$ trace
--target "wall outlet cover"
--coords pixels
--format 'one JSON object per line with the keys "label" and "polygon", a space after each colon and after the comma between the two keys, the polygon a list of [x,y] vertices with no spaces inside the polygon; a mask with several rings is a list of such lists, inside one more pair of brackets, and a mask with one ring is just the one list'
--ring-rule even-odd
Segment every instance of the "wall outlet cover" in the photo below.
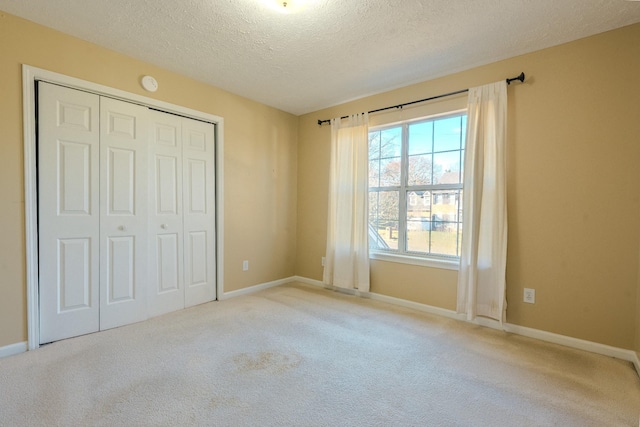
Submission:
{"label": "wall outlet cover", "polygon": [[524,288],[524,294],[523,301],[526,303],[534,304],[535,302],[535,289],[528,288]]}

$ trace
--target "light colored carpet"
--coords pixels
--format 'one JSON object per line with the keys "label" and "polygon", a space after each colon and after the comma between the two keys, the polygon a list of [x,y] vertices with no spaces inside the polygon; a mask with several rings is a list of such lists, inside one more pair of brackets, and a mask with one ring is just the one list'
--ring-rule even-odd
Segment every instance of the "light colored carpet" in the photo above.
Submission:
{"label": "light colored carpet", "polygon": [[287,285],[220,302],[210,303],[129,326],[54,343],[40,349],[0,360],[0,426],[166,425],[267,426],[637,426],[640,409],[640,382],[630,363],[356,297],[301,285]]}

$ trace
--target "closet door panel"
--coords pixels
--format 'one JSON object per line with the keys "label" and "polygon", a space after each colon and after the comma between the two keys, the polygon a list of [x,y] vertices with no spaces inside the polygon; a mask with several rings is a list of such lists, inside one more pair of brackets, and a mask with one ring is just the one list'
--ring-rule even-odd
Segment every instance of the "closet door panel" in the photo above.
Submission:
{"label": "closet door panel", "polygon": [[107,196],[107,213],[111,216],[135,216],[136,194],[136,190],[135,186],[136,182],[136,154],[135,149],[126,149],[110,147],[106,149],[107,155],[107,186],[109,193]]}
{"label": "closet door panel", "polygon": [[135,238],[131,236],[123,237],[110,237],[108,242],[109,252],[107,255],[106,271],[107,277],[107,296],[109,305],[120,302],[129,302],[135,300],[135,287],[136,283],[135,278],[136,269],[135,262]]}
{"label": "closet door panel", "polygon": [[177,155],[171,156],[165,156],[156,154],[155,171],[156,169],[155,180],[156,178],[155,188],[157,199],[155,206],[157,215],[179,215],[178,202],[178,166],[179,158]]}
{"label": "closet door panel", "polygon": [[158,315],[184,308],[183,235],[183,216],[182,199],[183,195],[182,156],[182,146],[181,117],[150,110],[149,121],[151,138],[149,146],[149,219],[148,223],[149,243],[148,255],[149,263],[149,307],[150,315]]}
{"label": "closet door panel", "polygon": [[91,162],[92,148],[90,144],[70,141],[66,141],[58,140],[58,154],[56,158],[58,172],[57,193],[58,214],[65,216],[72,215],[90,215],[91,190],[90,186],[91,180]]}
{"label": "closet door panel", "polygon": [[157,286],[159,294],[180,290],[182,281],[180,277],[181,270],[180,266],[179,247],[179,238],[178,234],[164,234],[157,236],[157,255],[158,271]]}
{"label": "closet door panel", "polygon": [[58,259],[59,263],[58,267],[59,279],[58,283],[59,289],[58,304],[60,313],[73,311],[81,309],[86,309],[91,307],[91,265],[90,261],[91,253],[90,248],[91,240],[87,238],[74,239],[58,239]]}
{"label": "closet door panel", "polygon": [[99,96],[46,83],[38,82],[38,89],[38,207],[40,344],[97,331],[99,327],[99,182]]}
{"label": "closet door panel", "polygon": [[209,276],[208,271],[209,267],[208,262],[209,258],[207,241],[209,240],[206,231],[189,232],[189,253],[190,257],[189,270],[189,286],[193,288],[197,286],[206,286],[208,282]]}
{"label": "closet door panel", "polygon": [[188,175],[189,181],[188,179],[189,202],[187,211],[191,215],[207,215],[207,164],[206,160],[194,159],[187,159]]}
{"label": "closet door panel", "polygon": [[148,202],[147,149],[149,136],[147,122],[148,109],[134,104],[103,97],[100,100],[100,185],[101,215],[100,219],[101,263],[100,286],[101,293],[100,310],[100,329],[102,330],[143,320],[148,317],[146,289],[148,285],[147,268],[147,206]]}
{"label": "closet door panel", "polygon": [[213,125],[189,119],[183,119],[183,138],[184,196],[185,268],[185,305],[190,306],[213,300],[216,296],[215,233],[215,145],[214,141],[215,129]]}

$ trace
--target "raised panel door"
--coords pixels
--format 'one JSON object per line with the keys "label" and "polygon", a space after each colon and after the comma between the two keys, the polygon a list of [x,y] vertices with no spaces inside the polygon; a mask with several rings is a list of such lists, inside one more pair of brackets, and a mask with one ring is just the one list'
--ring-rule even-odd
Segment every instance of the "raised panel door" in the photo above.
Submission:
{"label": "raised panel door", "polygon": [[102,330],[143,320],[148,317],[146,296],[148,283],[147,270],[147,149],[148,143],[147,108],[101,96],[100,103],[100,239],[101,245],[100,298],[100,329]]}
{"label": "raised panel door", "polygon": [[183,203],[184,207],[185,269],[185,306],[190,306],[210,301],[216,298],[215,211],[215,125],[184,118],[182,127],[183,141],[183,158],[184,192]]}
{"label": "raised panel door", "polygon": [[38,136],[38,190],[39,282],[40,344],[97,331],[99,327],[99,237],[99,96],[46,83],[39,81],[38,102],[39,121]]}
{"label": "raised panel door", "polygon": [[183,216],[182,197],[183,193],[182,160],[182,135],[181,128],[182,118],[174,115],[154,111],[150,111],[149,127],[151,136],[149,146],[149,219],[148,223],[149,237],[148,257],[149,261],[149,281],[148,294],[150,315],[157,315],[184,308],[183,238]]}

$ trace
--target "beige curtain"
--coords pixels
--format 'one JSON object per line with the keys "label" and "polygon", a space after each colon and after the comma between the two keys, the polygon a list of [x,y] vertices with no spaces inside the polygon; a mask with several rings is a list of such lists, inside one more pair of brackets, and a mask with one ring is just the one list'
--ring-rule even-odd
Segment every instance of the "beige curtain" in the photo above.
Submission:
{"label": "beige curtain", "polygon": [[506,193],[506,132],[507,104],[506,81],[469,89],[468,101],[468,122],[465,158],[463,210],[463,236],[458,285],[457,311],[466,315],[467,320],[472,320],[477,316],[484,316],[504,322],[506,306],[505,294],[506,290],[507,216]]}
{"label": "beige curtain", "polygon": [[356,289],[361,292],[369,292],[368,212],[368,113],[364,113],[351,116],[345,119],[338,118],[331,120],[331,154],[326,256],[323,280],[325,284],[346,289]]}

